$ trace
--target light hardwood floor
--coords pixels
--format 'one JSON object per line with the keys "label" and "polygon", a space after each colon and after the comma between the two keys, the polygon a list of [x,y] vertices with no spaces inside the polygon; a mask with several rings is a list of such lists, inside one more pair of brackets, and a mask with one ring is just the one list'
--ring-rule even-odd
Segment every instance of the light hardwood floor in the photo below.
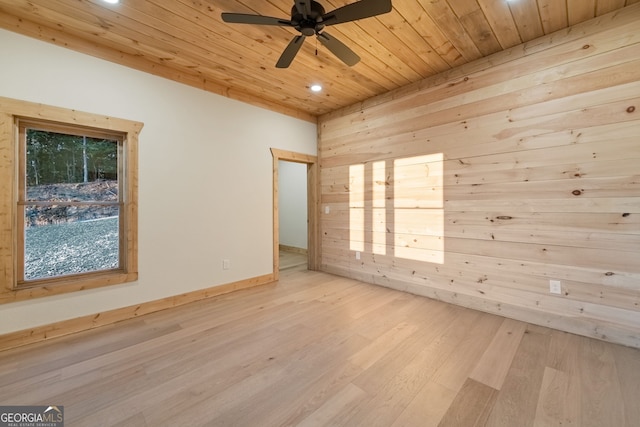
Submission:
{"label": "light hardwood floor", "polygon": [[281,282],[225,295],[89,331],[0,353],[0,405],[19,404],[65,405],[66,426],[322,426],[329,425],[352,426],[640,426],[640,351],[519,322],[299,267],[282,271]]}
{"label": "light hardwood floor", "polygon": [[308,262],[308,258],[307,254],[304,254],[293,251],[281,250],[279,252],[279,260],[280,270],[283,270],[304,265],[306,266]]}

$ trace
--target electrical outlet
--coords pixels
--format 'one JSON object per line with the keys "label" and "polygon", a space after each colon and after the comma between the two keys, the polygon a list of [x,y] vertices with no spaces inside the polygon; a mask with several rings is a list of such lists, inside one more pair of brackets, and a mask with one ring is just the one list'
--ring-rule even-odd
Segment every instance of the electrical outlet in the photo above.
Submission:
{"label": "electrical outlet", "polygon": [[356,251],[355,256],[356,260],[360,260],[361,258],[361,253],[358,251]]}
{"label": "electrical outlet", "polygon": [[561,281],[557,280],[550,280],[549,283],[549,289],[550,293],[559,295],[563,293],[562,292]]}
{"label": "electrical outlet", "polygon": [[330,206],[325,206],[325,214],[329,214],[330,212]]}
{"label": "electrical outlet", "polygon": [[225,270],[229,270],[231,268],[231,264],[229,259],[224,259],[223,262],[223,269]]}

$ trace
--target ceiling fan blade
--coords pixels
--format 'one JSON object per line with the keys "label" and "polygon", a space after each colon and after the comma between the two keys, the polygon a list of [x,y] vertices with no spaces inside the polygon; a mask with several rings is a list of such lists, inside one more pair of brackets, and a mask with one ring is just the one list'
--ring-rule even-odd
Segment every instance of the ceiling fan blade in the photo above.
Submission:
{"label": "ceiling fan blade", "polygon": [[322,44],[326,47],[337,57],[342,61],[349,66],[352,66],[356,64],[360,61],[360,57],[348,47],[340,41],[334,37],[330,35],[325,32],[318,34],[318,38]]}
{"label": "ceiling fan blade", "polygon": [[296,0],[295,4],[296,8],[298,11],[298,13],[302,14],[304,19],[308,19],[307,18],[311,13],[311,1],[309,0]]}
{"label": "ceiling fan blade", "polygon": [[285,49],[278,61],[276,65],[277,68],[287,68],[291,63],[300,49],[306,37],[304,35],[300,35],[294,37]]}
{"label": "ceiling fan blade", "polygon": [[323,15],[322,20],[326,26],[368,18],[390,12],[392,9],[392,5],[391,0],[361,0],[336,9]]}
{"label": "ceiling fan blade", "polygon": [[221,16],[223,21],[229,23],[252,24],[262,25],[283,26],[293,26],[289,20],[266,16],[248,14],[232,13],[222,13]]}

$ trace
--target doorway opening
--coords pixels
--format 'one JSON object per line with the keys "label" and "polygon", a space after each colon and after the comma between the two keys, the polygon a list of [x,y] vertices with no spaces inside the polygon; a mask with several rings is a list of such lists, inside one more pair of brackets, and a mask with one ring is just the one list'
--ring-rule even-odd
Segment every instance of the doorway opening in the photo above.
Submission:
{"label": "doorway opening", "polygon": [[296,245],[281,245],[280,220],[281,208],[280,203],[280,174],[281,162],[288,162],[305,165],[306,169],[306,230],[298,231],[302,233],[306,232],[306,262],[308,270],[316,270],[318,266],[319,253],[318,242],[318,210],[317,169],[317,157],[304,154],[281,150],[272,148],[273,165],[273,273],[276,281],[279,277],[280,265],[280,254],[281,248],[295,253]]}
{"label": "doorway opening", "polygon": [[280,271],[304,265],[306,269],[308,262],[308,241],[307,230],[308,226],[307,197],[307,164],[280,160],[278,166],[279,185],[278,190],[279,240],[279,267]]}

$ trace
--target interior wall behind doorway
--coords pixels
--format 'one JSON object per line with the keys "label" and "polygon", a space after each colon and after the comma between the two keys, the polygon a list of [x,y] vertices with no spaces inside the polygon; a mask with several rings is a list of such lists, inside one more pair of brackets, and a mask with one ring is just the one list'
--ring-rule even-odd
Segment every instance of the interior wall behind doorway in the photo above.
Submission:
{"label": "interior wall behind doorway", "polygon": [[308,238],[307,227],[308,222],[307,213],[308,208],[307,201],[307,165],[303,163],[298,163],[279,160],[278,167],[279,190],[278,194],[279,206],[279,245],[306,250],[308,247]]}

